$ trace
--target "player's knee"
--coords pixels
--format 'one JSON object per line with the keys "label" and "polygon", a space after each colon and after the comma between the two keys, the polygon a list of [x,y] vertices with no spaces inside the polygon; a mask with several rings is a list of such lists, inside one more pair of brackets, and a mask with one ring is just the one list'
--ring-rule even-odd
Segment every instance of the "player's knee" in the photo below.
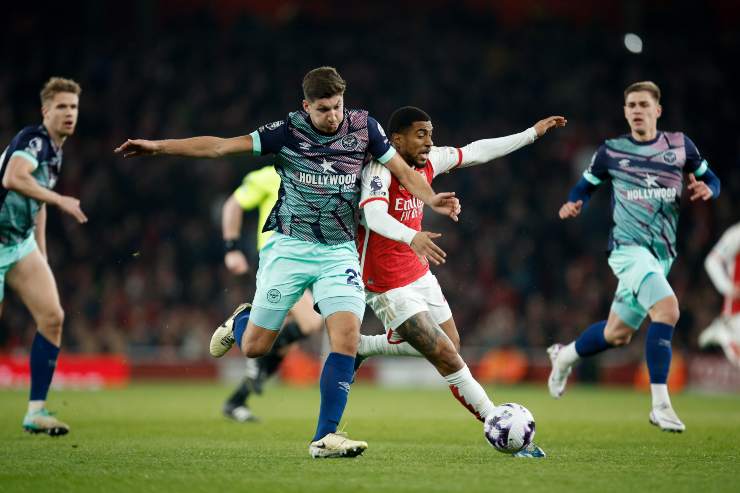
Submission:
{"label": "player's knee", "polygon": [[678,322],[678,320],[681,316],[681,311],[678,305],[678,300],[674,297],[662,302],[656,304],[651,311],[651,320],[654,322],[658,322],[670,325],[675,327]]}
{"label": "player's knee", "polygon": [[57,327],[60,332],[64,322],[65,314],[61,307],[56,307],[55,309],[51,310],[44,315],[44,325],[49,328],[57,329]]}
{"label": "player's knee", "polygon": [[631,341],[634,331],[629,327],[625,325],[621,325],[613,328],[607,327],[604,332],[605,340],[612,346],[618,347],[626,345]]}
{"label": "player's knee", "polygon": [[57,307],[48,311],[41,316],[37,322],[40,330],[45,336],[51,339],[55,339],[61,336],[65,315],[63,310],[61,307]]}

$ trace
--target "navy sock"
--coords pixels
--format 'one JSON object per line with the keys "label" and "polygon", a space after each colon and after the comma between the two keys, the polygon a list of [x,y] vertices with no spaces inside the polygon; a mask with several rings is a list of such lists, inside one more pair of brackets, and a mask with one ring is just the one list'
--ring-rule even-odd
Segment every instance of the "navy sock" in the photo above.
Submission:
{"label": "navy sock", "polygon": [[604,336],[604,329],[606,325],[606,320],[602,320],[591,325],[576,339],[575,346],[576,351],[580,357],[587,357],[597,354],[613,347],[606,340]]}
{"label": "navy sock", "polygon": [[244,332],[245,332],[250,315],[250,310],[246,310],[235,318],[233,328],[233,333],[237,347],[241,349],[241,344]]}
{"label": "navy sock", "polygon": [[324,365],[320,380],[321,403],[317,429],[313,441],[319,440],[329,433],[336,431],[347,403],[350,385],[353,375],[354,357],[338,353],[332,352],[327,358]]}
{"label": "navy sock", "polygon": [[46,400],[48,392],[56,366],[57,359],[60,349],[50,342],[38,331],[34,338],[31,349],[30,358],[30,370],[31,376],[30,401]]}
{"label": "navy sock", "polygon": [[646,358],[651,384],[666,384],[672,356],[671,342],[674,328],[670,325],[658,322],[654,322],[649,325],[646,340]]}

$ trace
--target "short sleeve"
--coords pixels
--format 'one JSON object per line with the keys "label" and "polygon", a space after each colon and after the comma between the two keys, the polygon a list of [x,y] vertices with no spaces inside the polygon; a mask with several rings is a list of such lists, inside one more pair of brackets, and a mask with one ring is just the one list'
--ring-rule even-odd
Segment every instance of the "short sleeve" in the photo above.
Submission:
{"label": "short sleeve", "polygon": [[583,176],[588,182],[595,186],[597,186],[609,178],[608,165],[608,157],[606,153],[606,148],[602,145],[593,155],[588,168],[584,171]]}
{"label": "short sleeve", "polygon": [[262,126],[258,129],[250,134],[253,140],[253,155],[265,155],[278,153],[286,143],[287,139],[287,126],[285,120],[280,120]]}
{"label": "short sleeve", "polygon": [[235,199],[244,210],[251,210],[258,206],[263,200],[266,192],[256,179],[255,171],[246,175],[243,180],[241,185],[234,191],[233,195]]}
{"label": "short sleeve", "polygon": [[391,145],[383,129],[377,121],[373,117],[368,117],[368,150],[373,157],[381,164],[385,164],[395,155],[396,151]]}
{"label": "short sleeve", "polygon": [[461,164],[463,159],[463,154],[461,149],[453,147],[433,147],[430,150],[428,159],[433,168],[435,177],[441,174],[449,171],[455,168]]}
{"label": "short sleeve", "polygon": [[42,134],[36,131],[29,131],[21,133],[19,136],[14,148],[10,156],[11,158],[16,156],[24,159],[31,163],[35,169],[39,166],[38,158],[42,155],[45,143],[45,139]]}
{"label": "short sleeve", "polygon": [[708,169],[708,163],[702,157],[698,149],[691,139],[684,135],[686,158],[684,169],[685,172],[692,173],[698,177],[702,176]]}
{"label": "short sleeve", "polygon": [[377,161],[374,161],[364,167],[362,174],[361,187],[360,208],[369,202],[376,200],[383,200],[389,203],[389,189],[391,181],[391,173],[387,168]]}

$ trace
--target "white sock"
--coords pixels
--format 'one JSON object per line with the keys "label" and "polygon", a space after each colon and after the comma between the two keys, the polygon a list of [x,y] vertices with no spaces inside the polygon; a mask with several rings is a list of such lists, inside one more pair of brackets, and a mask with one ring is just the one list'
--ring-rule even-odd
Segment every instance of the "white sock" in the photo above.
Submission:
{"label": "white sock", "polygon": [[667,384],[651,384],[652,403],[652,407],[655,408],[662,407],[666,406],[671,407],[671,403],[668,391]]}
{"label": "white sock", "polygon": [[395,343],[388,342],[386,334],[380,334],[371,336],[361,335],[360,342],[358,348],[358,355],[365,356],[384,355],[407,356],[423,357],[424,356],[420,353],[407,342]]}
{"label": "white sock", "polygon": [[37,400],[35,401],[29,401],[28,404],[28,412],[30,413],[39,411],[45,407],[45,401],[41,400]]}
{"label": "white sock", "polygon": [[575,340],[569,344],[565,346],[561,349],[559,353],[556,361],[560,370],[565,371],[579,361],[580,357],[576,351],[575,346]]}
{"label": "white sock", "polygon": [[463,368],[454,373],[444,377],[449,384],[451,390],[456,399],[477,418],[482,421],[494,410],[495,406],[479,383],[473,377],[468,367],[463,365]]}

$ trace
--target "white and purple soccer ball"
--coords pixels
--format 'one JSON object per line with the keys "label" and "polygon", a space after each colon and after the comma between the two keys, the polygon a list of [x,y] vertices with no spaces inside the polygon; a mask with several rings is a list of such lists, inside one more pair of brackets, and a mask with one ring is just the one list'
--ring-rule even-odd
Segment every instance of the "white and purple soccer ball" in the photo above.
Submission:
{"label": "white and purple soccer ball", "polygon": [[528,446],[533,440],[535,433],[535,421],[530,411],[522,405],[515,403],[507,403],[497,406],[492,414],[487,417],[484,423],[484,435],[486,440],[497,450],[503,453],[513,454]]}

